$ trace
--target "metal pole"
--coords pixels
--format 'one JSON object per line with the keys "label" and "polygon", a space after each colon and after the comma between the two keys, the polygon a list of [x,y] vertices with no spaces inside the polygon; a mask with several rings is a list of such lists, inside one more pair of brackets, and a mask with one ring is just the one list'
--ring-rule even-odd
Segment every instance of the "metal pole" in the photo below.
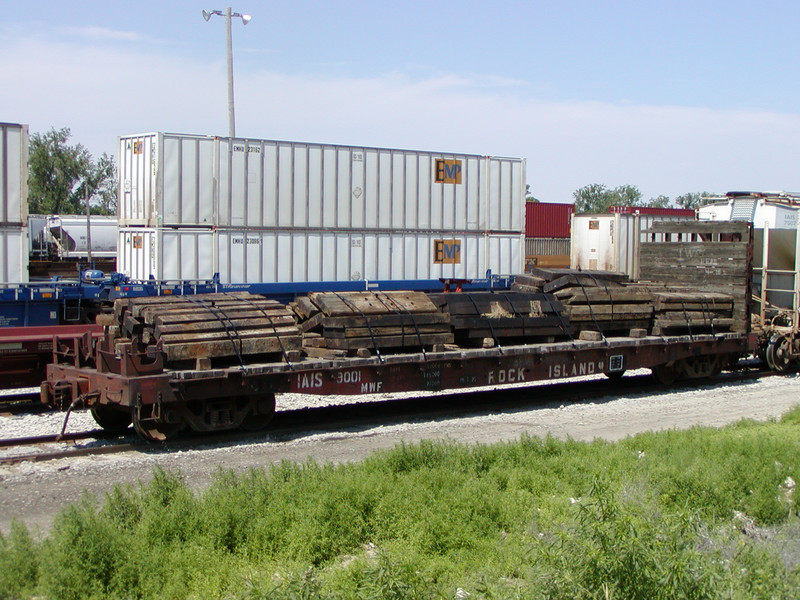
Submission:
{"label": "metal pole", "polygon": [[227,48],[228,82],[229,127],[229,135],[231,138],[235,137],[234,100],[233,75],[232,33],[231,28],[232,11],[231,7],[227,7],[225,16],[226,20]]}

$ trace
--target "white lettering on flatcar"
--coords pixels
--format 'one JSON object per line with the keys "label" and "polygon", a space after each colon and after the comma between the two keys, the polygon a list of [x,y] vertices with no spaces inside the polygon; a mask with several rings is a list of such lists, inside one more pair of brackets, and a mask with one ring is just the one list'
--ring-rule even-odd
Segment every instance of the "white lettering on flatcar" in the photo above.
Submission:
{"label": "white lettering on flatcar", "polygon": [[366,382],[361,384],[361,393],[376,393],[382,391],[382,382],[378,381],[379,382]]}
{"label": "white lettering on flatcar", "polygon": [[316,372],[318,373],[301,373],[297,375],[297,389],[310,389],[321,388],[323,385],[322,373]]}
{"label": "white lettering on flatcar", "polygon": [[493,384],[512,383],[525,381],[524,368],[512,368],[510,369],[503,369],[496,371],[490,371],[488,374],[487,384]]}
{"label": "white lettering on flatcar", "polygon": [[592,362],[586,362],[566,363],[551,365],[548,368],[548,378],[559,378],[589,375],[602,371],[603,363],[591,361]]}
{"label": "white lettering on flatcar", "polygon": [[361,371],[357,370],[351,371],[341,371],[337,373],[336,382],[337,384],[341,384],[360,383],[362,379]]}

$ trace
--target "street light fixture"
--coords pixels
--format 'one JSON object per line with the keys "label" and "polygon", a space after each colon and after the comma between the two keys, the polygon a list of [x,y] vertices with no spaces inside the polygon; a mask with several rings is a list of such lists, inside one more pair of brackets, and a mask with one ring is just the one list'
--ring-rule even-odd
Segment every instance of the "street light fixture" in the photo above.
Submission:
{"label": "street light fixture", "polygon": [[202,16],[208,22],[213,15],[226,17],[227,49],[228,96],[229,124],[229,135],[232,139],[235,136],[234,101],[233,78],[232,34],[231,29],[231,21],[232,17],[240,18],[245,26],[249,23],[252,18],[250,15],[232,12],[231,7],[227,7],[225,12],[218,10],[202,10]]}

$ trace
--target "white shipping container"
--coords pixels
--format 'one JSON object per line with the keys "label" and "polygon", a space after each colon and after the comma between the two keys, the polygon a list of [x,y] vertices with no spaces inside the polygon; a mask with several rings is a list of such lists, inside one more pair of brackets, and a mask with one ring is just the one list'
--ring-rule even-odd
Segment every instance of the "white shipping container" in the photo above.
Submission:
{"label": "white shipping container", "polygon": [[15,224],[22,225],[27,223],[28,184],[28,125],[0,123],[0,224],[5,225]]}
{"label": "white shipping container", "polygon": [[729,200],[705,205],[699,208],[697,212],[699,220],[721,221],[732,220],[744,220],[753,222],[755,229],[762,229],[766,227],[772,229],[796,229],[798,225],[798,214],[800,214],[800,206],[783,204],[779,202],[771,202],[767,199],[747,197],[737,197]]}
{"label": "white shipping container", "polygon": [[572,218],[570,253],[570,267],[574,269],[610,271],[625,273],[635,280],[639,275],[638,255],[640,242],[646,240],[659,241],[656,235],[642,233],[656,221],[694,220],[676,216],[613,213],[615,214],[574,214]]}
{"label": "white shipping container", "polygon": [[27,225],[11,225],[7,226],[0,226],[0,283],[27,283],[29,279],[29,251],[28,230]]}
{"label": "white shipping container", "polygon": [[277,227],[358,230],[518,233],[524,229],[525,160],[474,155],[175,134],[153,133],[119,137],[119,226],[177,227],[273,228]]}
{"label": "white shipping container", "polygon": [[117,221],[115,217],[92,215],[87,226],[87,217],[80,215],[52,215],[47,217],[43,235],[46,241],[55,245],[56,253],[59,258],[84,258],[89,256],[89,242],[91,238],[91,253],[93,258],[111,258],[117,256],[118,233]]}
{"label": "white shipping container", "polygon": [[402,280],[452,278],[468,279],[485,277],[487,269],[496,274],[519,273],[522,268],[523,238],[519,235],[462,234],[444,238],[437,234],[419,233],[349,232],[167,228],[131,228],[120,228],[118,270],[134,280],[207,280],[219,272],[222,283],[300,282],[356,280]]}

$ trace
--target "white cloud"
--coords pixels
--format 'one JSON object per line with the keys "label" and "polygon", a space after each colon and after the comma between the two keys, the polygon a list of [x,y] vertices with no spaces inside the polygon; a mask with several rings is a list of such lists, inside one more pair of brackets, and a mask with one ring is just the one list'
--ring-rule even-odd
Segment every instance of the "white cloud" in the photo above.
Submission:
{"label": "white cloud", "polygon": [[[236,73],[237,134],[254,137],[518,156],[527,158],[528,180],[534,193],[544,201],[569,201],[574,190],[590,183],[638,185],[646,197],[662,194],[672,196],[691,191],[724,192],[731,189],[798,189],[796,140],[800,138],[800,115],[687,107],[618,105],[587,101],[553,102],[536,99],[525,82],[459,73],[413,76],[397,72],[371,78],[290,75],[267,71],[249,72],[239,68]],[[0,120],[29,123],[33,132],[67,125],[77,140],[96,154],[115,151],[117,135],[149,131],[227,134],[226,74],[223,60],[207,64],[155,53],[140,54],[138,49],[91,46],[2,37],[0,43],[5,68],[0,73]],[[125,33],[101,30],[97,39]]]}

